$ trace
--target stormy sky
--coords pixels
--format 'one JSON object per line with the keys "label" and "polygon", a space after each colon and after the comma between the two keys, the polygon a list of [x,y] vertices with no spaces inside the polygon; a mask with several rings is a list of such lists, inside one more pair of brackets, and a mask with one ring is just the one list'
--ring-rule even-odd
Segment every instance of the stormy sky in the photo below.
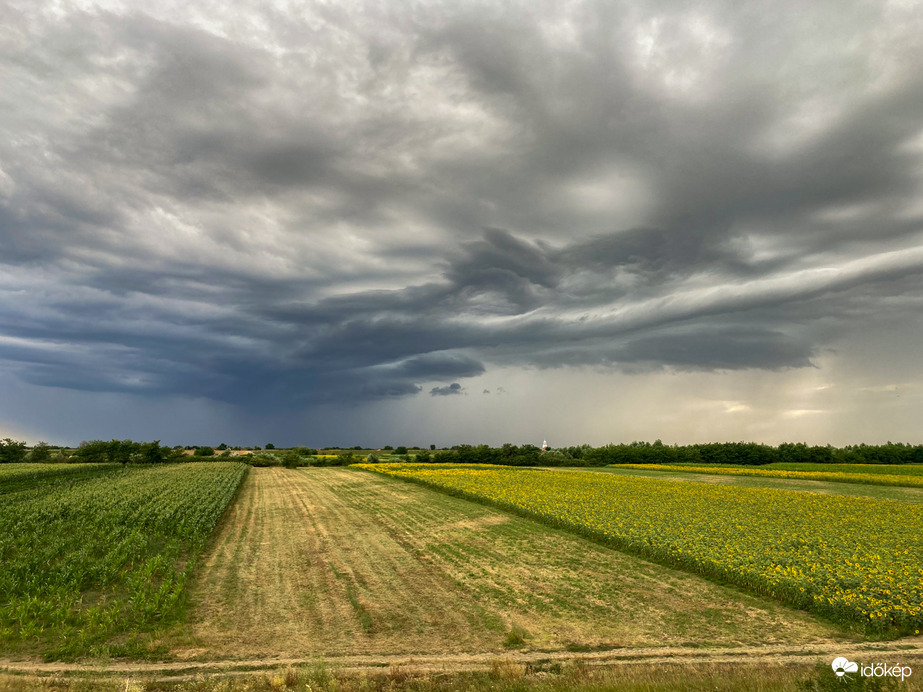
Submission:
{"label": "stormy sky", "polygon": [[923,11],[915,2],[541,2],[403,2],[0,1],[0,436],[73,444],[83,439],[123,437],[187,444],[372,445],[528,442],[557,445],[662,439],[669,443],[734,440],[840,443],[920,441],[923,386]]}

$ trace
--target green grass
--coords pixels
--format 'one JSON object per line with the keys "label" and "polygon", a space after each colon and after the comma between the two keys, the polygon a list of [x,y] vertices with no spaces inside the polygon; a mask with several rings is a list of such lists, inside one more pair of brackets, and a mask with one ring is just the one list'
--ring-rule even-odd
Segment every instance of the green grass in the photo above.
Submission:
{"label": "green grass", "polygon": [[797,463],[772,463],[758,468],[786,470],[791,471],[863,473],[877,474],[919,476],[923,478],[923,464],[819,464]]}
{"label": "green grass", "polygon": [[655,470],[655,466],[641,468],[613,467],[585,467],[570,469],[576,472],[602,473],[623,476],[632,476],[657,479],[721,484],[745,488],[761,488],[787,490],[859,497],[917,503],[923,504],[923,488],[855,483],[846,483],[838,481],[790,478],[779,478],[768,476],[740,476],[709,472],[705,469],[698,471]]}
{"label": "green grass", "polygon": [[[916,476],[923,477],[923,464],[861,464],[787,463],[780,462],[754,466],[750,465],[716,464],[700,463],[682,464],[687,466],[705,469],[748,469],[805,472],[853,473]],[[654,468],[658,464],[649,464]]]}

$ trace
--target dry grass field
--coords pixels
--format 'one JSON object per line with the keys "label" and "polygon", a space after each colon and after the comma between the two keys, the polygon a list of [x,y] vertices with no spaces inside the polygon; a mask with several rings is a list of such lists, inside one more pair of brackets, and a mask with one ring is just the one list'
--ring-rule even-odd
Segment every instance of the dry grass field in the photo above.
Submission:
{"label": "dry grass field", "polygon": [[515,649],[574,651],[619,647],[748,647],[770,644],[797,645],[827,643],[846,638],[836,627],[808,615],[718,584],[616,552],[573,535],[495,510],[398,481],[348,469],[265,469],[252,469],[238,500],[229,510],[200,566],[192,592],[193,607],[185,627],[171,635],[172,654],[182,659],[336,656],[366,654],[450,654],[509,651]]}

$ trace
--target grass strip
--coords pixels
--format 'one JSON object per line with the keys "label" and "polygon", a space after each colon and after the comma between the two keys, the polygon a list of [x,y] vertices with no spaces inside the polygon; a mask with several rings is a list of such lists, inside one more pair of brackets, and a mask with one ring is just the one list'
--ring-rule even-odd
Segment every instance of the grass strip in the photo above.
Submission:
{"label": "grass strip", "polygon": [[758,477],[767,477],[800,480],[813,480],[857,484],[910,487],[923,488],[923,475],[903,474],[892,474],[877,472],[859,472],[800,470],[781,468],[681,465],[635,464],[609,465],[613,468],[666,471],[719,475]]}

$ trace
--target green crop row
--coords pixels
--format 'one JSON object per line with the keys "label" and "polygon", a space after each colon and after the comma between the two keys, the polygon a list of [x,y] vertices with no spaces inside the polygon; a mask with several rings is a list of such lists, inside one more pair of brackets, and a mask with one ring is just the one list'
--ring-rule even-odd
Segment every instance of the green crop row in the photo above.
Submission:
{"label": "green crop row", "polygon": [[98,475],[106,474],[118,468],[118,464],[102,464],[88,463],[66,464],[21,463],[0,465],[0,495],[30,488],[40,483],[44,483],[66,479],[71,480]]}
{"label": "green crop row", "polygon": [[524,514],[675,566],[724,580],[843,622],[857,623],[863,630],[890,633],[913,633],[923,629],[923,515],[915,504],[890,501],[779,490],[677,482],[637,477],[486,466],[459,467],[406,464],[359,465],[359,468],[404,478]]}
{"label": "green crop row", "polygon": [[108,643],[116,636],[142,633],[180,613],[187,579],[206,540],[246,474],[248,466],[238,463],[216,463],[205,465],[180,464],[151,467],[129,467],[67,485],[40,485],[30,490],[6,495],[0,509],[0,641],[7,649],[36,647],[50,657],[69,657],[90,653],[117,653]]}

